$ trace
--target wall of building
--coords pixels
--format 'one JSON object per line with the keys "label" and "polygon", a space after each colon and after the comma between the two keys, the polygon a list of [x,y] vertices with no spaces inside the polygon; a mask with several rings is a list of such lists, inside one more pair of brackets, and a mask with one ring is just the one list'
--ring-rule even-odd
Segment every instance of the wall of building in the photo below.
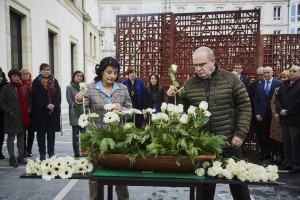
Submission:
{"label": "wall of building", "polygon": [[[84,71],[88,82],[92,81],[94,77],[94,65],[99,62],[101,57],[101,43],[103,34],[100,30],[99,23],[99,19],[98,0],[89,1],[75,0],[74,1],[68,0],[6,0],[0,2],[0,65],[6,74],[12,67],[11,63],[11,45],[10,22],[10,9],[22,16],[21,20],[22,38],[22,55],[23,63],[22,68],[27,68],[31,71],[34,79],[39,73],[39,67],[41,63],[49,63],[49,52],[48,31],[56,33],[56,40],[54,48],[55,52],[55,67],[54,74],[60,85],[62,90],[62,107],[67,105],[65,96],[66,86],[70,84],[72,74],[71,65],[71,42],[74,46],[74,71],[79,70]],[[86,12],[83,12],[83,5]]]}

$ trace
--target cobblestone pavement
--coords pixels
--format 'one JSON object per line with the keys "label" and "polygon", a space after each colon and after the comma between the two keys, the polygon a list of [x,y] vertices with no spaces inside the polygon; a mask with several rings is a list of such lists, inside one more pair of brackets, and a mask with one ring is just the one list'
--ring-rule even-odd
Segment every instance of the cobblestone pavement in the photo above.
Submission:
{"label": "cobblestone pavement", "polygon": [[[84,200],[89,199],[88,182],[87,180],[55,180],[47,181],[39,179],[20,179],[19,176],[25,172],[25,166],[23,165],[16,168],[10,167],[5,141],[3,149],[6,159],[0,161],[0,200],[51,200],[53,199],[58,200],[62,199],[67,200]],[[251,197],[256,200],[265,199],[288,200],[295,200],[300,199],[300,175],[290,175],[287,173],[281,173],[279,181],[286,184],[279,186],[249,186]],[[189,196],[189,188],[152,187],[139,187],[129,186],[130,200],[186,200]],[[65,112],[62,117],[63,129],[62,134],[57,132],[56,141],[55,152],[57,156],[73,156],[72,143],[71,129],[68,123],[67,113]],[[232,200],[228,185],[218,184],[215,197],[215,200]],[[33,151],[34,157],[31,159],[35,159],[38,155],[38,150],[36,140],[35,140]],[[114,199],[117,199],[115,195],[114,193]]]}

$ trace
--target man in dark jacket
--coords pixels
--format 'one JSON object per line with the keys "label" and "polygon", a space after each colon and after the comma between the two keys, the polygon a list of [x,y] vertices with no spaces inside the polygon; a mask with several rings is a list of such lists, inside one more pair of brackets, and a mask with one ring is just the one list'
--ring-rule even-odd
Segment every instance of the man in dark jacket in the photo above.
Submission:
{"label": "man in dark jacket", "polygon": [[[215,63],[215,59],[213,51],[207,47],[199,47],[193,54],[193,63],[196,71],[195,75],[186,82],[181,96],[185,110],[191,105],[198,106],[201,101],[207,101],[209,106],[208,109],[211,113],[210,121],[206,125],[205,129],[211,133],[218,135],[224,135],[227,139],[229,146],[224,147],[222,155],[224,157],[233,157],[242,158],[242,150],[241,146],[248,133],[251,117],[251,108],[249,96],[241,80],[235,75],[230,72],[220,69]],[[250,200],[250,197],[248,187],[244,185],[236,185],[230,184],[230,189],[234,199],[239,200]],[[214,199],[215,188],[216,184],[203,184],[202,199],[210,200]],[[174,96],[177,90],[175,87],[171,86],[167,92],[168,96]]]}
{"label": "man in dark jacket", "polygon": [[300,66],[293,65],[290,69],[290,75],[289,80],[283,82],[276,97],[276,108],[278,113],[280,113],[280,120],[282,135],[282,140],[284,151],[285,156],[285,160],[282,168],[289,171],[291,173],[300,173],[300,122],[299,124],[300,116]]}

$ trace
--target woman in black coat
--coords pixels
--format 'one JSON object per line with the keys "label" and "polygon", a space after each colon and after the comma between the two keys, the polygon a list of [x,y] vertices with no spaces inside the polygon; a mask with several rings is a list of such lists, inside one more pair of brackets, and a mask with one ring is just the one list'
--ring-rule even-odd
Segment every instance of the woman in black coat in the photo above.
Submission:
{"label": "woman in black coat", "polygon": [[[2,152],[2,150],[4,139],[3,121],[4,120],[3,118],[3,114],[4,114],[2,110],[0,108],[0,159],[5,159],[5,157]],[[4,71],[3,73],[1,66],[0,68],[0,93],[2,88],[2,87],[8,83],[8,82],[6,78]]]}
{"label": "woman in black coat", "polygon": [[163,89],[159,87],[159,79],[158,75],[154,74],[151,74],[149,77],[149,81],[147,85],[147,91],[146,102],[146,106],[147,108],[151,108],[156,110],[156,112],[161,112],[161,108],[162,102],[165,102],[164,90]]}
{"label": "woman in black coat", "polygon": [[55,137],[55,132],[59,132],[61,129],[60,125],[61,103],[61,89],[57,81],[51,73],[50,66],[43,62],[40,66],[40,74],[33,80],[32,85],[32,120],[33,128],[37,133],[37,138],[40,156],[41,161],[45,159],[46,151],[46,143],[45,141],[47,133],[47,142],[48,152],[49,158],[54,155]]}

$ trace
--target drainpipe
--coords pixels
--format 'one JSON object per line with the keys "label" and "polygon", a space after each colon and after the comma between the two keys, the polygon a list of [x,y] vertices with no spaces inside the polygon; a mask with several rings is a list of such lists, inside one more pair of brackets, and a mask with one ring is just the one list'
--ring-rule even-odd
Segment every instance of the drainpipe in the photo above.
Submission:
{"label": "drainpipe", "polygon": [[83,30],[83,73],[86,74],[86,68],[85,64],[86,66],[85,57],[86,52],[85,49],[85,42],[86,44],[85,39],[85,12],[86,14],[85,7],[85,0],[82,0],[82,4],[83,16],[82,26]]}
{"label": "drainpipe", "polygon": [[287,26],[288,24],[287,29],[287,34],[289,34],[290,18],[290,0],[288,2],[287,8],[288,6],[288,18],[287,16],[288,20],[287,18],[288,21]]}

